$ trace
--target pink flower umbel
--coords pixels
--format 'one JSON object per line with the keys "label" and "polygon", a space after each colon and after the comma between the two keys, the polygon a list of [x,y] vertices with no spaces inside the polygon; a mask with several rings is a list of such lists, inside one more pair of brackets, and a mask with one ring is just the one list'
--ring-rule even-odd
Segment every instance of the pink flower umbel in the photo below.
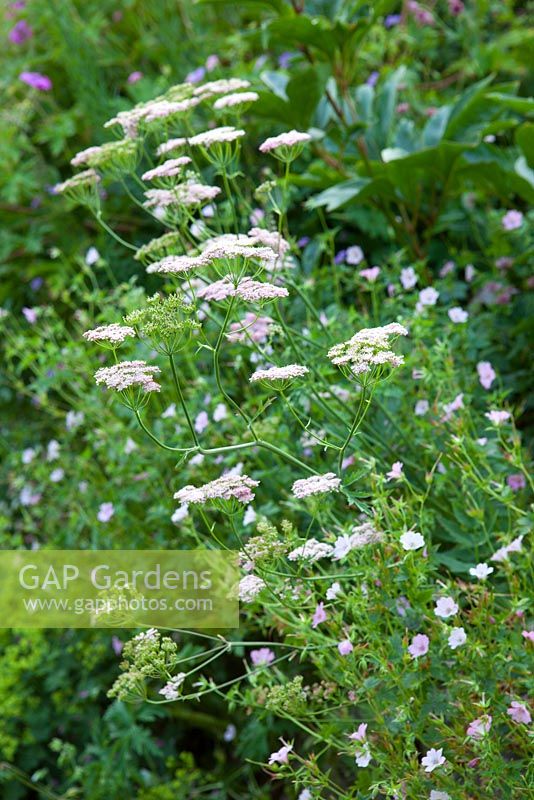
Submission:
{"label": "pink flower umbel", "polygon": [[313,617],[312,624],[312,628],[317,628],[319,624],[327,620],[327,614],[324,608],[324,602],[319,602],[315,610]]}
{"label": "pink flower umbel", "polygon": [[427,654],[429,647],[429,638],[424,634],[418,634],[413,637],[411,644],[408,647],[408,651],[413,659],[418,658]]}
{"label": "pink flower umbel", "polygon": [[425,756],[421,759],[421,763],[425,768],[425,772],[430,773],[435,769],[445,763],[446,759],[443,755],[443,749],[441,748],[438,749],[432,748],[427,751]]}
{"label": "pink flower umbel", "polygon": [[531,715],[526,705],[517,701],[512,701],[511,706],[507,709],[507,713],[515,723],[528,725],[531,721]]}
{"label": "pink flower umbel", "polygon": [[491,728],[492,722],[492,718],[489,714],[474,720],[470,722],[466,731],[466,736],[473,739],[478,740],[482,739],[487,734]]}

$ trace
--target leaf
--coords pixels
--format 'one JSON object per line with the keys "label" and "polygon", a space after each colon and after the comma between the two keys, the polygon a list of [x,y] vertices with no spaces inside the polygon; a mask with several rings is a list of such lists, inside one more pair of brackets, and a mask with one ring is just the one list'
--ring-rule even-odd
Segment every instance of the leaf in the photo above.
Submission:
{"label": "leaf", "polygon": [[286,92],[286,88],[289,81],[289,76],[281,72],[271,71],[266,70],[260,74],[260,78],[267,87],[269,88],[272,93],[284,101],[289,100]]}
{"label": "leaf", "polygon": [[375,105],[375,109],[376,121],[369,133],[369,145],[373,145],[381,150],[386,147],[389,141],[392,126],[395,114],[397,95],[399,84],[404,80],[406,73],[406,68],[401,66],[388,78],[377,93]]}
{"label": "leaf", "polygon": [[443,137],[452,110],[450,106],[443,106],[429,119],[423,131],[421,139],[423,147],[428,147],[436,145],[440,142]]}
{"label": "leaf", "polygon": [[530,123],[525,123],[516,130],[515,137],[516,142],[522,151],[529,166],[534,168],[534,124]]}
{"label": "leaf", "polygon": [[468,125],[472,123],[479,107],[479,102],[484,94],[486,88],[493,79],[493,76],[488,76],[467,89],[462,94],[457,102],[451,109],[448,123],[445,132],[445,137],[448,139],[458,138]]}
{"label": "leaf", "polygon": [[326,206],[327,211],[332,211],[342,206],[351,200],[355,199],[362,200],[371,195],[376,194],[392,193],[393,189],[388,182],[380,179],[362,177],[358,177],[337,184],[310,198],[306,203],[306,207],[311,209]]}

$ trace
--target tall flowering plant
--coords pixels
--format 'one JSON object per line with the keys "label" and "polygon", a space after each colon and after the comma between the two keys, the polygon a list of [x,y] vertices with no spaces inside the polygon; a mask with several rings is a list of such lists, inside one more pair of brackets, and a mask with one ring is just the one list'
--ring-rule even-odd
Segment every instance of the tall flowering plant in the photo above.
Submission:
{"label": "tall flowering plant", "polygon": [[[497,451],[518,465],[526,487],[527,478],[509,410],[496,407],[485,412],[492,456],[473,456],[474,441],[468,422],[454,433],[448,456],[462,473],[475,528],[468,572],[459,579],[447,572],[433,532],[439,515],[447,519],[447,501],[439,484],[442,455],[423,474],[412,449],[403,461],[393,460],[392,439],[405,434],[388,411],[381,431],[371,419],[373,406],[380,406],[386,380],[392,385],[403,367],[402,343],[409,333],[424,341],[425,315],[440,295],[434,288],[421,291],[415,313],[383,320],[373,292],[372,311],[339,312],[339,319],[328,319],[299,266],[299,250],[289,231],[293,163],[313,143],[310,134],[293,130],[265,140],[258,150],[274,159],[261,186],[251,188],[240,167],[243,116],[259,98],[244,81],[233,80],[173,87],[166,95],[121,113],[107,125],[123,131],[124,139],[83,151],[72,161],[84,170],[57,188],[88,207],[100,223],[130,249],[160,287],[144,306],[86,332],[85,339],[110,351],[109,361],[95,372],[95,380],[117,394],[154,445],[177,456],[177,523],[188,521],[200,545],[239,549],[242,577],[235,589],[243,605],[243,628],[255,637],[200,635],[194,654],[157,630],[143,631],[124,647],[122,671],[110,695],[160,704],[198,700],[209,693],[225,697],[231,708],[278,721],[281,742],[274,741],[262,764],[269,776],[291,783],[298,798],[425,797],[439,800],[526,787],[527,734],[531,720],[527,692],[527,651],[534,637],[526,622],[526,581],[521,568],[529,516],[522,503],[492,478]],[[105,218],[100,186],[107,180],[121,184],[132,199],[165,228],[163,234],[139,247],[122,239]],[[151,400],[172,388],[180,422],[176,442],[160,439],[150,421]],[[461,392],[449,403],[435,404],[436,427],[452,425],[465,406]],[[213,663],[222,656],[242,662],[239,676],[218,684]],[[441,343],[433,355],[446,385],[450,359]],[[216,396],[215,430],[198,400],[201,393],[207,406]],[[193,484],[181,476],[200,466],[204,477]],[[481,496],[499,524],[495,531],[479,504]],[[373,284],[381,272],[376,266],[359,274]],[[419,398],[415,416],[427,415],[431,404]],[[488,655],[496,651],[509,655],[489,661]],[[407,286],[416,273],[403,270]]]}

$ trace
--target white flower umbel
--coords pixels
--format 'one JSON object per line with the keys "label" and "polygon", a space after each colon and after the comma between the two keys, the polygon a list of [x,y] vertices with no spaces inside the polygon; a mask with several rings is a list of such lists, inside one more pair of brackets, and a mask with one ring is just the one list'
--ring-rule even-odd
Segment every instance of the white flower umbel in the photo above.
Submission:
{"label": "white flower umbel", "polygon": [[341,484],[341,479],[337,477],[334,473],[327,473],[323,475],[316,475],[309,478],[301,479],[297,480],[293,483],[292,490],[293,495],[300,499],[315,495],[338,491]]}
{"label": "white flower umbel", "polygon": [[129,326],[123,326],[113,322],[112,324],[98,327],[94,329],[84,332],[83,336],[87,341],[94,342],[114,348],[123,343],[128,336],[135,337],[135,330]]}
{"label": "white flower umbel", "polygon": [[191,162],[191,158],[187,156],[181,156],[173,159],[169,159],[162,164],[146,172],[142,176],[142,180],[151,181],[157,179],[173,177],[180,174],[185,166]]}
{"label": "white flower umbel", "polygon": [[250,382],[255,383],[260,383],[265,386],[282,392],[291,382],[305,375],[310,371],[306,366],[294,364],[281,367],[274,367],[267,369],[258,370],[251,375]]}
{"label": "white flower umbel", "polygon": [[294,160],[302,151],[303,146],[312,139],[310,135],[293,129],[276,136],[267,138],[259,147],[260,152],[270,154],[282,161],[287,162]]}
{"label": "white flower umbel", "polygon": [[330,557],[332,553],[332,546],[324,542],[320,542],[314,538],[310,538],[303,545],[296,548],[289,553],[287,557],[290,561],[308,561],[312,563],[326,557]]}
{"label": "white flower umbel", "polygon": [[239,599],[243,602],[248,603],[252,602],[265,587],[266,585],[264,581],[259,577],[253,574],[249,574],[242,578],[239,584]]}
{"label": "white flower umbel", "polygon": [[177,675],[172,677],[163,688],[159,690],[159,694],[163,695],[166,700],[170,701],[178,699],[180,695],[180,689],[186,676],[186,673],[178,673]]}
{"label": "white flower umbel", "polygon": [[395,354],[391,349],[391,337],[405,336],[409,333],[400,323],[391,323],[380,327],[364,329],[360,331],[347,341],[336,345],[328,351],[328,358],[343,371],[348,378],[371,372],[380,372],[383,366],[398,367],[404,362],[403,356]]}
{"label": "white flower umbel", "polygon": [[248,505],[255,497],[253,490],[259,485],[259,481],[254,480],[246,475],[232,475],[226,474],[217,479],[199,487],[189,485],[176,492],[173,497],[181,503],[192,504],[206,504],[211,503],[221,510],[227,513],[236,513],[240,505]]}
{"label": "white flower umbel", "polygon": [[245,131],[231,126],[221,126],[194,135],[188,139],[190,146],[198,146],[208,148],[216,144],[229,143],[236,141],[245,135]]}
{"label": "white flower umbel", "polygon": [[118,391],[123,391],[133,387],[138,387],[145,392],[160,391],[160,385],[155,381],[153,376],[160,372],[159,367],[148,365],[145,361],[138,360],[136,361],[126,361],[107,367],[97,370],[94,377],[97,384],[104,384],[109,388]]}
{"label": "white flower umbel", "polygon": [[223,110],[243,106],[247,106],[250,104],[259,100],[259,96],[256,92],[251,91],[247,92],[241,92],[228,94],[220,97],[213,104],[214,109],[219,110]]}

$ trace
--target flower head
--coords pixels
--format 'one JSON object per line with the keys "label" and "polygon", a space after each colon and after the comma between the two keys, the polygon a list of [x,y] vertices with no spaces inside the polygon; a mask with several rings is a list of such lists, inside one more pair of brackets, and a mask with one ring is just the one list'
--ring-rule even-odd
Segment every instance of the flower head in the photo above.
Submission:
{"label": "flower head", "polygon": [[428,652],[429,646],[429,638],[424,634],[418,634],[413,637],[411,644],[408,647],[408,651],[413,659],[420,657],[424,655]]}
{"label": "flower head", "polygon": [[315,475],[309,478],[301,479],[297,480],[293,483],[292,490],[293,495],[300,499],[319,494],[323,494],[339,490],[342,481],[333,473],[327,473],[323,475]]}
{"label": "flower head", "polygon": [[181,156],[173,159],[169,159],[162,164],[146,172],[142,176],[142,180],[151,181],[155,179],[173,177],[181,173],[185,165],[191,163],[191,159],[187,156]]}
{"label": "flower head", "polygon": [[275,763],[285,764],[288,763],[288,757],[293,748],[292,745],[285,745],[278,750],[270,755],[268,763],[271,765]]}
{"label": "flower head", "polygon": [[509,419],[511,416],[510,412],[503,410],[493,410],[485,413],[485,417],[489,419],[492,424],[498,426]]}
{"label": "flower head", "polygon": [[324,602],[319,602],[315,610],[312,621],[312,628],[314,629],[318,627],[318,625],[327,620],[327,614],[324,608]]}
{"label": "flower head", "polygon": [[180,695],[180,689],[186,676],[186,673],[179,673],[172,677],[163,688],[158,691],[168,701],[176,700]]}
{"label": "flower head", "polygon": [[469,568],[469,574],[476,578],[480,580],[485,580],[490,574],[494,572],[494,568],[487,565],[487,563],[481,562],[476,565],[476,567]]}
{"label": "flower head", "polygon": [[399,461],[393,463],[391,468],[386,474],[389,480],[395,480],[399,479],[403,477],[403,462]]}
{"label": "flower head", "polygon": [[84,332],[82,337],[91,342],[102,342],[107,343],[115,347],[124,342],[127,337],[131,336],[135,336],[135,330],[129,326],[123,326],[115,323]]}
{"label": "flower head", "polygon": [[310,134],[293,130],[283,133],[277,136],[267,138],[260,146],[259,149],[262,153],[270,153],[277,158],[283,161],[293,161],[301,152],[304,144],[311,140]]}
{"label": "flower head", "polygon": [[463,627],[453,627],[449,635],[448,640],[448,644],[451,649],[454,650],[466,643],[467,639],[467,636]]}
{"label": "flower head", "polygon": [[188,141],[190,146],[200,146],[205,148],[209,148],[216,144],[227,143],[235,141],[245,135],[245,131],[231,126],[221,126],[193,135]]}
{"label": "flower head", "polygon": [[266,586],[265,582],[258,576],[250,574],[241,579],[239,585],[239,598],[242,602],[251,603]]}
{"label": "flower head", "polygon": [[174,498],[182,503],[193,504],[205,504],[212,501],[225,500],[233,500],[245,505],[251,502],[255,496],[253,489],[259,485],[259,481],[254,480],[245,475],[226,474],[217,479],[199,487],[195,487],[190,485],[183,488],[174,494]]}
{"label": "flower head", "polygon": [[307,374],[309,370],[307,367],[295,364],[291,364],[283,367],[272,367],[268,369],[258,370],[251,375],[250,382],[255,383],[259,382],[270,387],[275,388],[283,389],[292,381]]}
{"label": "flower head", "polygon": [[450,597],[440,597],[436,603],[434,611],[435,615],[439,617],[444,619],[454,615],[458,613],[459,607],[457,603]]}
{"label": "flower head", "polygon": [[256,650],[252,650],[250,654],[250,658],[253,665],[257,667],[262,666],[268,666],[275,660],[275,656],[274,652],[270,649],[266,647],[263,647]]}
{"label": "flower head", "polygon": [[391,349],[390,337],[406,336],[408,332],[403,326],[397,323],[391,323],[381,327],[360,330],[349,340],[333,347],[328,352],[328,357],[334,364],[338,366],[349,376],[355,376],[378,369],[387,364],[393,367],[401,365],[404,361],[403,357],[394,353]]}
{"label": "flower head", "polygon": [[159,367],[149,365],[143,361],[124,361],[117,364],[99,369],[94,376],[97,384],[104,384],[109,388],[118,391],[122,391],[135,386],[139,387],[145,392],[160,391],[160,385],[155,381],[153,376],[160,372]]}
{"label": "flower head", "polygon": [[496,377],[496,374],[490,362],[486,361],[482,361],[477,363],[477,370],[479,378],[480,383],[484,389],[489,390],[492,384]]}
{"label": "flower head", "polygon": [[255,92],[249,91],[247,92],[237,92],[221,96],[213,104],[214,109],[219,110],[237,107],[250,104],[259,100],[259,95]]}
{"label": "flower head", "polygon": [[528,709],[525,704],[517,701],[512,701],[511,706],[507,709],[507,713],[513,721],[519,724],[530,724],[531,720],[531,715]]}
{"label": "flower head", "polygon": [[421,763],[425,768],[425,772],[430,773],[435,769],[445,763],[446,759],[443,755],[443,749],[441,748],[438,749],[432,748],[427,751],[425,756],[421,759]]}
{"label": "flower head", "polygon": [[502,217],[502,226],[504,230],[509,231],[517,229],[521,227],[523,223],[523,215],[520,211],[514,210],[510,210]]}
{"label": "flower head", "polygon": [[492,718],[489,714],[474,720],[470,722],[466,731],[466,735],[470,738],[477,740],[481,739],[488,733],[491,728],[492,722]]}
{"label": "flower head", "polygon": [[51,79],[47,76],[37,72],[23,71],[19,76],[20,80],[29,86],[39,91],[50,91],[53,85]]}
{"label": "flower head", "polygon": [[424,547],[425,543],[424,537],[419,533],[414,531],[406,531],[401,535],[400,540],[402,546],[404,550],[408,551],[420,549],[422,547]]}
{"label": "flower head", "polygon": [[448,310],[448,315],[450,319],[453,323],[460,324],[466,322],[469,316],[468,312],[460,307],[454,307]]}
{"label": "flower head", "polygon": [[353,652],[353,646],[351,641],[347,639],[338,643],[337,648],[341,656],[346,656]]}

